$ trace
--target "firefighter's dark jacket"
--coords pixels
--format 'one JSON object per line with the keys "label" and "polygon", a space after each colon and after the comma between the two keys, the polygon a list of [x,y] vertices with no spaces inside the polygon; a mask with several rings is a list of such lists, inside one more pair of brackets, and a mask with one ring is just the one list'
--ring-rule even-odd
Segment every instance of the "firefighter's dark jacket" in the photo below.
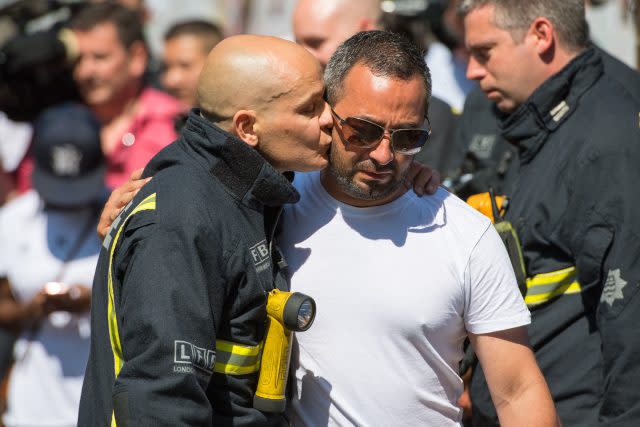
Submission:
{"label": "firefighter's dark jacket", "polygon": [[[638,426],[640,417],[640,214],[640,103],[620,84],[603,73],[603,64],[599,53],[590,47],[557,74],[546,81],[515,111],[500,122],[502,136],[517,147],[519,160],[513,163],[507,175],[507,193],[511,200],[505,217],[515,226],[520,238],[529,282],[526,299],[531,311],[530,339],[538,362],[547,380],[563,424],[567,426]],[[477,370],[472,381],[471,390],[476,418],[496,418],[481,370]]]}
{"label": "firefighter's dark jacket", "polygon": [[[493,104],[480,89],[476,88],[470,92],[466,99],[463,113],[458,119],[456,129],[455,147],[461,147],[467,153],[460,156],[461,161],[452,166],[456,171],[450,176],[444,175],[453,179],[447,183],[458,196],[465,199],[471,195],[488,191],[489,187],[493,187],[497,194],[503,193],[506,174],[512,161],[516,161],[517,149],[513,144],[509,144],[502,136],[498,127],[498,118],[500,114]],[[640,103],[640,73],[604,51],[594,46],[602,58],[605,75],[622,85],[626,90],[636,101]]]}
{"label": "firefighter's dark jacket", "polygon": [[[282,416],[266,415],[251,407],[257,380],[257,352],[265,333],[266,311],[266,292],[276,287],[285,287],[279,252],[271,240],[282,204],[296,202],[300,196],[287,179],[264,160],[254,149],[205,120],[195,109],[190,115],[181,137],[158,154],[148,165],[144,174],[153,177],[118,218],[104,242],[93,286],[91,351],[83,387],[79,419],[79,426],[110,426],[113,411],[118,426],[243,426],[282,425]],[[229,374],[218,372],[226,367],[232,368]]]}

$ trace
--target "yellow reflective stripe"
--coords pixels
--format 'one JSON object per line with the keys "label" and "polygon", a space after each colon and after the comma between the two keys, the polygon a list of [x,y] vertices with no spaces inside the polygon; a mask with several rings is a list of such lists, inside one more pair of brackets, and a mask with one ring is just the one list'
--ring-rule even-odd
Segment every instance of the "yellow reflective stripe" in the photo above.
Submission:
{"label": "yellow reflective stripe", "polygon": [[527,278],[527,287],[549,284],[554,283],[564,280],[569,277],[573,277],[577,275],[576,268],[572,266],[564,269],[551,272],[547,273],[543,273],[536,275],[532,278]]}
{"label": "yellow reflective stripe", "polygon": [[530,305],[539,304],[545,302],[554,297],[564,294],[573,294],[581,292],[581,287],[577,279],[577,272],[574,266],[552,272],[539,274],[531,278],[527,278],[527,294],[525,298],[525,302]]}
{"label": "yellow reflective stripe", "polygon": [[259,362],[254,365],[246,366],[238,366],[229,364],[225,364],[216,362],[214,366],[214,372],[229,375],[244,375],[254,373],[259,371],[260,366]]}
{"label": "yellow reflective stripe", "polygon": [[255,346],[251,346],[243,345],[223,340],[216,340],[216,352],[221,351],[230,353],[242,356],[256,356],[260,353],[261,347],[260,345]]}
{"label": "yellow reflective stripe", "polygon": [[243,375],[258,372],[260,367],[262,344],[255,346],[251,346],[239,344],[223,340],[216,340],[216,361],[214,365],[214,372],[230,375]]}
{"label": "yellow reflective stripe", "polygon": [[[117,378],[124,362],[122,354],[122,350],[118,330],[116,313],[114,304],[112,271],[113,265],[113,257],[116,246],[124,226],[133,215],[144,210],[155,210],[156,206],[156,193],[153,193],[137,205],[121,224],[111,244],[109,251],[108,286],[108,322],[110,341],[114,359],[114,365],[115,375]],[[114,413],[112,410],[111,427],[117,427]]]}
{"label": "yellow reflective stripe", "polygon": [[122,223],[115,236],[111,245],[109,252],[108,285],[108,323],[111,346],[114,357],[114,367],[116,378],[121,370],[123,362],[122,352],[117,323],[116,313],[114,304],[113,283],[113,275],[112,277],[114,251],[122,231],[125,225],[132,216],[137,213],[144,210],[154,210],[156,207],[156,192],[146,198],[130,213]]}

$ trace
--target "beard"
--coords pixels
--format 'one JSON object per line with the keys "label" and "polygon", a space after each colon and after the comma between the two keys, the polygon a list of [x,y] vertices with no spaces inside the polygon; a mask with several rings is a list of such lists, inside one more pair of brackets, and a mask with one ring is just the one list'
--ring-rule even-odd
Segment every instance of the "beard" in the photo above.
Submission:
{"label": "beard", "polygon": [[[347,167],[341,163],[335,150],[331,149],[329,159],[328,171],[343,192],[347,195],[353,198],[363,200],[381,200],[386,198],[398,190],[402,185],[408,173],[408,169],[402,172],[401,176],[397,176],[397,163],[394,161],[384,166],[376,165],[372,160],[365,160],[357,163],[351,167]],[[354,176],[359,171],[373,172],[375,173],[392,171],[393,175],[390,181],[382,183],[375,180],[367,181],[365,186],[359,185],[354,181]]]}

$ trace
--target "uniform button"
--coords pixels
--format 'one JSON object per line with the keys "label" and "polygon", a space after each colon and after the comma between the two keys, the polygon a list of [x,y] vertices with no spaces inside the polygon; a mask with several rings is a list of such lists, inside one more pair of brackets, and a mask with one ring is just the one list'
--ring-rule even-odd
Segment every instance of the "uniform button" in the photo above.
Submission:
{"label": "uniform button", "polygon": [[128,147],[132,146],[135,142],[135,137],[132,133],[128,132],[122,138],[122,144]]}

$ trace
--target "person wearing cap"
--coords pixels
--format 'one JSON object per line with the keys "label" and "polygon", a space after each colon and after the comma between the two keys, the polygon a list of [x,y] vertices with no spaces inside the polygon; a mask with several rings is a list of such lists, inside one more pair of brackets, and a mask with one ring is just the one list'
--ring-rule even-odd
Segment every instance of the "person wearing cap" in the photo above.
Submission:
{"label": "person wearing cap", "polygon": [[18,336],[14,352],[14,363],[8,383],[8,409],[2,420],[6,426],[72,426],[76,424],[82,380],[89,351],[89,311],[91,300],[91,287],[100,244],[93,231],[106,193],[104,182],[105,164],[100,145],[100,125],[89,110],[82,105],[69,103],[52,107],[43,111],[34,122],[33,152],[34,156],[33,189],[9,202],[0,212],[0,327]]}

